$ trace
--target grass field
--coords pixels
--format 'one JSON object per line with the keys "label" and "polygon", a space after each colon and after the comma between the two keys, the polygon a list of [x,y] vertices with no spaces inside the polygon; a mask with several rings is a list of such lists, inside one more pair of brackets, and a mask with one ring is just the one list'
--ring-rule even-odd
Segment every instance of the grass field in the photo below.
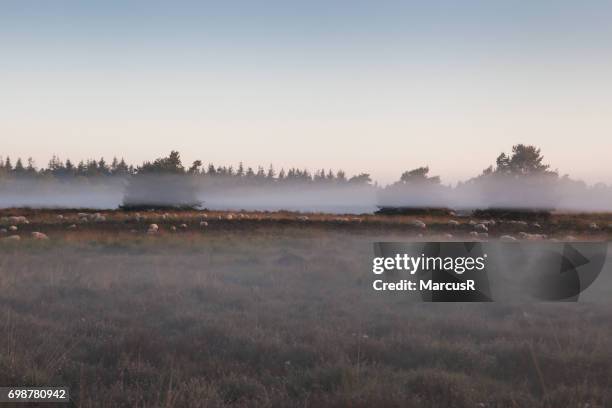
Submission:
{"label": "grass field", "polygon": [[[472,240],[470,218],[453,218],[461,224],[451,227],[448,217],[424,217],[425,228],[414,225],[415,217],[307,215],[284,213],[245,213],[185,212],[164,214],[160,212],[102,212],[102,218],[65,211],[2,210],[0,217],[25,215],[30,222],[2,235],[21,235],[21,241],[0,240],[0,385],[68,385],[75,406],[94,407],[495,407],[612,407],[612,307],[601,304],[540,304],[521,306],[498,304],[432,304],[408,302],[400,297],[382,297],[370,289],[370,261],[373,241],[447,238]],[[611,214],[561,214],[525,224],[496,221],[488,226],[490,238],[522,232],[546,234],[547,238],[610,239]],[[44,232],[50,239],[40,240],[30,237],[32,231]],[[159,225],[158,233],[147,234],[151,222]]]}

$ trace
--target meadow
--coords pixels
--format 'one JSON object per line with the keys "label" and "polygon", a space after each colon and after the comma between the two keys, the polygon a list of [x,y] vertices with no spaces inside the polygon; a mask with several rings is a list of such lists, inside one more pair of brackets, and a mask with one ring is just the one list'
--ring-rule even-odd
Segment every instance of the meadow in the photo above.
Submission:
{"label": "meadow", "polygon": [[[408,302],[400,296],[381,296],[370,289],[370,263],[373,241],[423,239],[473,239],[469,217],[419,217],[427,227],[415,223],[417,217],[304,215],[288,213],[162,212],[105,212],[98,216],[74,211],[2,210],[0,217],[25,215],[29,222],[4,235],[21,235],[20,241],[0,239],[0,385],[69,385],[74,406],[95,407],[566,407],[612,407],[612,308],[605,304],[437,304]],[[546,234],[547,238],[610,239],[612,218],[609,214],[562,214],[524,224],[499,220],[489,226],[490,238],[523,232]],[[32,239],[33,231],[46,233],[48,239]],[[157,233],[147,233],[152,222],[160,226]],[[450,218],[459,222],[449,227]]]}

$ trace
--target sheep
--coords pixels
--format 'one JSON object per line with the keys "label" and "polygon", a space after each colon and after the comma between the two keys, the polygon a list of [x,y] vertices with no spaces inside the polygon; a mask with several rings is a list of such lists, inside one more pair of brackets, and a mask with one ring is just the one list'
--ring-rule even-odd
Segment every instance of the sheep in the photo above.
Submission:
{"label": "sheep", "polygon": [[474,230],[480,232],[488,232],[488,229],[486,225],[482,223],[478,224],[477,223],[474,227]]}
{"label": "sheep", "polygon": [[150,224],[147,231],[148,234],[154,234],[158,232],[159,231],[159,227],[158,225],[153,223],[154,224]]}
{"label": "sheep", "polygon": [[500,241],[511,242],[516,241],[518,240],[514,237],[510,235],[503,235],[500,237]]}
{"label": "sheep", "polygon": [[304,222],[309,221],[309,217],[307,216],[299,216],[298,215],[297,220]]}
{"label": "sheep", "polygon": [[453,235],[449,233],[445,233],[447,234],[443,234],[443,238],[450,239],[454,238],[453,237]]}
{"label": "sheep", "polygon": [[449,220],[448,222],[448,226],[454,228],[458,227],[461,224],[458,221],[454,220]]}
{"label": "sheep", "polygon": [[562,240],[571,242],[573,241],[577,241],[577,238],[571,235],[568,235]]}
{"label": "sheep", "polygon": [[478,236],[478,232],[474,231],[472,231],[468,234],[471,236],[477,238]]}
{"label": "sheep", "polygon": [[226,219],[228,220],[232,220],[234,219],[234,215],[231,213],[229,214],[227,214]]}
{"label": "sheep", "polygon": [[535,222],[531,224],[532,227],[537,229],[541,229],[541,225],[539,223]]}
{"label": "sheep", "polygon": [[47,240],[50,238],[45,234],[40,232],[36,232],[36,231],[31,233],[32,238],[38,240]]}
{"label": "sheep", "polygon": [[72,224],[68,226],[67,229],[72,230],[77,228],[77,225],[76,224]]}
{"label": "sheep", "polygon": [[95,222],[102,222],[106,221],[106,217],[103,215],[99,213],[96,213],[92,215],[91,219]]}
{"label": "sheep", "polygon": [[200,225],[201,228],[204,228],[208,226],[208,222],[204,221],[201,221],[199,225]]}
{"label": "sheep", "polygon": [[14,225],[10,225],[12,226],[9,226],[8,230],[12,232],[14,232],[18,230],[18,227]]}
{"label": "sheep", "polygon": [[180,224],[179,227],[179,228],[183,229],[187,229],[188,228],[187,224],[183,223],[184,224]]}
{"label": "sheep", "polygon": [[599,228],[598,224],[594,222],[589,224],[589,229],[594,230],[598,230]]}
{"label": "sheep", "polygon": [[170,230],[174,232],[177,230],[176,225],[175,227],[174,225],[170,227]]}
{"label": "sheep", "polygon": [[11,235],[2,239],[5,241],[12,241],[12,242],[16,241],[20,241],[21,239],[22,238],[18,235]]}
{"label": "sheep", "polygon": [[64,216],[60,214],[56,216],[56,219],[61,222],[62,220],[63,222]]}
{"label": "sheep", "polygon": [[10,216],[8,219],[8,221],[12,224],[29,224],[29,222],[25,216]]}
{"label": "sheep", "polygon": [[421,229],[425,229],[427,226],[423,221],[419,220],[414,220],[409,224],[412,225],[414,227]]}
{"label": "sheep", "polygon": [[472,220],[469,220],[468,224],[471,226],[475,226],[477,224],[476,221]]}

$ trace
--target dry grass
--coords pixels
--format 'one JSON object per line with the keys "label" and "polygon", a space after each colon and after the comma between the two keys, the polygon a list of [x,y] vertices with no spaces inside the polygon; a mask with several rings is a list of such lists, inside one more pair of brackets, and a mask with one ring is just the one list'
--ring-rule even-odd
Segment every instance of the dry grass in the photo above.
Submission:
{"label": "dry grass", "polygon": [[[153,237],[142,232],[153,218],[136,222],[131,214],[107,213],[108,222],[79,224],[79,230],[66,231],[67,220],[57,223],[54,213],[27,214],[31,222],[21,230],[43,229],[52,238],[48,241],[25,240],[15,244],[0,244],[0,385],[68,385],[77,406],[114,407],[373,407],[612,407],[611,309],[604,305],[572,304],[545,304],[520,307],[497,304],[416,304],[397,297],[382,297],[370,290],[369,263],[373,239],[413,237],[416,232],[400,220],[393,221],[400,227],[387,229],[378,226],[379,217],[364,217],[367,221],[325,221],[297,221],[295,215],[269,214],[271,220],[215,220],[216,213],[209,213],[209,229],[197,229],[201,213],[181,214],[180,220],[189,224],[187,232],[167,232],[177,220],[159,220],[163,232]],[[579,232],[584,218],[570,223]],[[552,220],[550,225],[566,223],[566,219]]]}

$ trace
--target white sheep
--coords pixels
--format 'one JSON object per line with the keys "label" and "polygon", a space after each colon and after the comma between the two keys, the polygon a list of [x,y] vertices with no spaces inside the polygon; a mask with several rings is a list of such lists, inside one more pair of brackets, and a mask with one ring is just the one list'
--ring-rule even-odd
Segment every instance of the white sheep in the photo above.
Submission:
{"label": "white sheep", "polygon": [[501,241],[510,242],[516,241],[518,240],[514,237],[510,235],[502,235],[500,238]]}
{"label": "white sheep", "polygon": [[488,232],[488,229],[486,225],[482,223],[478,224],[477,223],[474,227],[475,231],[482,232]]}
{"label": "white sheep", "polygon": [[208,226],[208,222],[204,221],[201,221],[200,223],[200,227],[203,228],[207,227]]}
{"label": "white sheep", "polygon": [[40,232],[36,232],[36,231],[31,233],[32,238],[38,240],[47,240],[50,238],[45,234]]}
{"label": "white sheep", "polygon": [[458,221],[454,220],[449,220],[448,222],[448,226],[452,227],[453,228],[457,227],[461,224]]}
{"label": "white sheep", "polygon": [[18,227],[14,225],[10,225],[12,226],[9,226],[8,231],[13,232],[17,231],[18,229]]}
{"label": "white sheep", "polygon": [[414,220],[409,224],[417,228],[421,229],[425,229],[427,226],[423,221],[419,220]]}
{"label": "white sheep", "polygon": [[182,224],[181,225],[180,223],[179,228],[183,229],[187,229],[188,227],[188,225],[184,223]]}
{"label": "white sheep", "polygon": [[29,222],[25,216],[10,216],[8,219],[8,221],[12,224],[29,224]]}
{"label": "white sheep", "polygon": [[147,231],[148,234],[154,234],[158,232],[159,231],[159,227],[158,225],[153,223],[154,224],[150,224]]}

